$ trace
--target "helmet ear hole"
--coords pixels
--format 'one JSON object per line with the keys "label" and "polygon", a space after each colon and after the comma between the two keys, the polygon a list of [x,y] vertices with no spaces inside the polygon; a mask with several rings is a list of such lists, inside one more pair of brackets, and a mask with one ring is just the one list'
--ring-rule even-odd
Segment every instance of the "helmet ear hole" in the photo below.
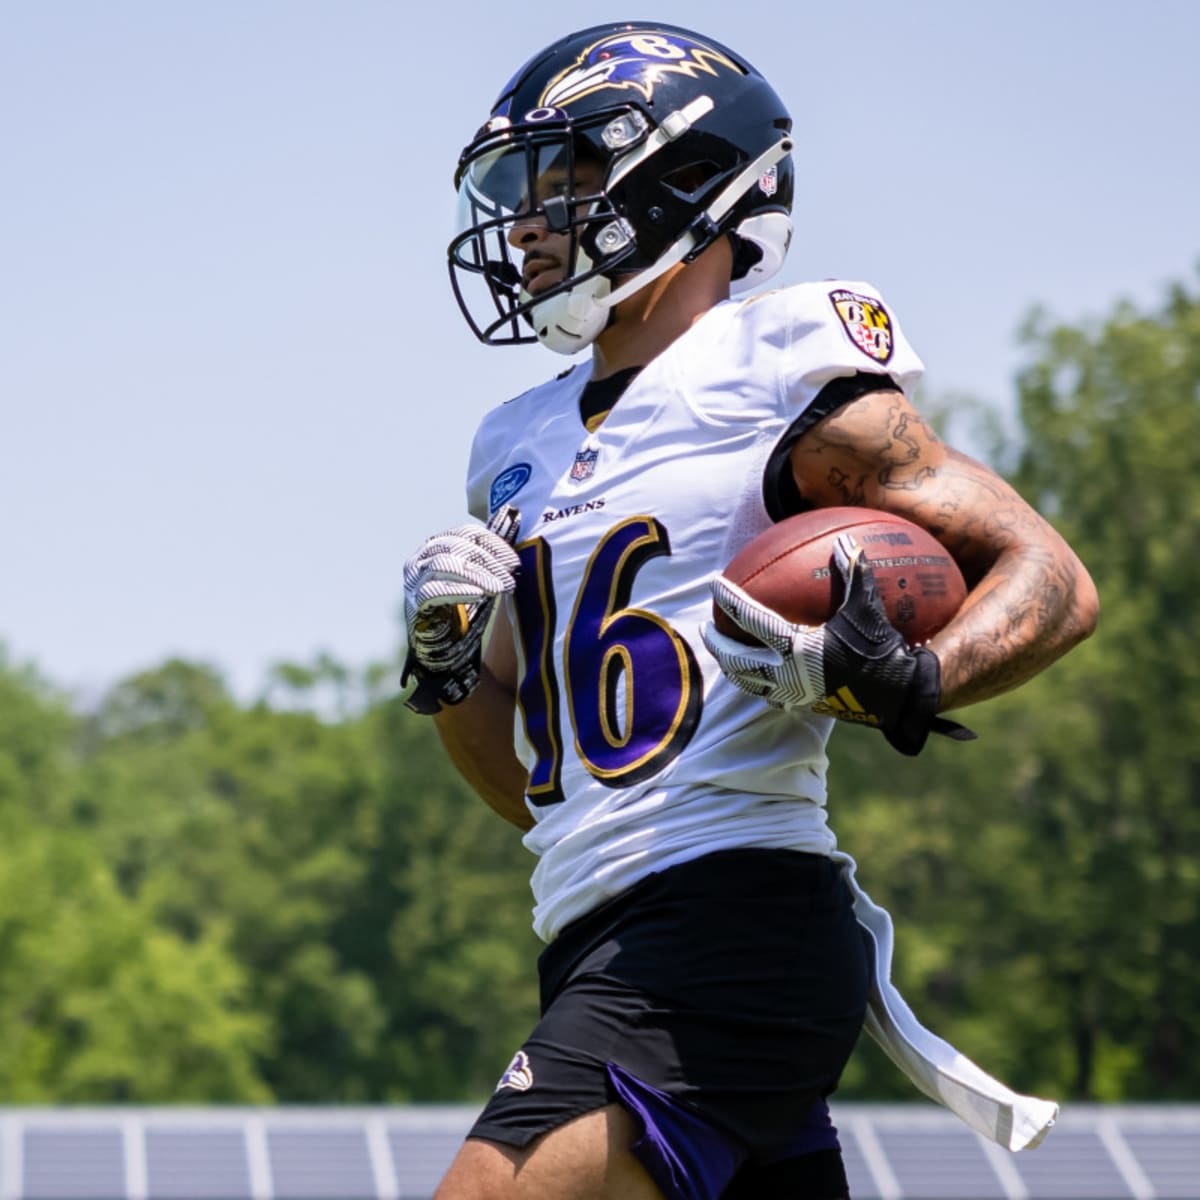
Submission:
{"label": "helmet ear hole", "polygon": [[734,231],[735,258],[732,279],[732,291],[739,292],[763,283],[781,268],[791,242],[792,226],[789,214],[782,212],[767,212],[754,215],[743,220]]}
{"label": "helmet ear hole", "polygon": [[762,262],[764,255],[762,246],[748,238],[742,237],[736,231],[732,231],[728,234],[733,248],[733,262],[731,274],[731,280],[743,280]]}

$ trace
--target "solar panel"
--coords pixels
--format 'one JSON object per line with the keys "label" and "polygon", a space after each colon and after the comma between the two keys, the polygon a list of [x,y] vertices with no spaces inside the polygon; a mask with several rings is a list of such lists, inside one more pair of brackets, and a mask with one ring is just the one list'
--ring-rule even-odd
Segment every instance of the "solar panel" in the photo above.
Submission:
{"label": "solar panel", "polygon": [[[0,1109],[0,1200],[428,1200],[477,1113],[466,1106],[278,1109]],[[834,1104],[854,1200],[1200,1200],[1200,1106],[1070,1106],[1041,1148],[1013,1156],[970,1132],[950,1114],[932,1105]]]}
{"label": "solar panel", "polygon": [[1022,1178],[1032,1194],[1047,1200],[1089,1200],[1093,1197],[1127,1197],[1133,1194],[1101,1140],[1094,1131],[1063,1129],[1055,1132],[1044,1148],[1048,1153],[1031,1153],[1027,1160],[1017,1164]]}
{"label": "solar panel", "polygon": [[423,1113],[418,1108],[409,1112],[404,1124],[390,1123],[388,1130],[389,1147],[394,1163],[400,1198],[432,1197],[438,1182],[457,1151],[476,1116],[476,1109],[448,1108]]}
{"label": "solar panel", "polygon": [[272,1128],[268,1124],[268,1143],[272,1171],[273,1193],[277,1200],[370,1200],[378,1194],[372,1168],[364,1129],[300,1129]]}
{"label": "solar panel", "polygon": [[209,1200],[240,1200],[250,1194],[250,1177],[244,1130],[234,1125],[227,1128],[207,1128],[202,1126],[152,1127],[146,1130],[147,1193],[159,1200],[193,1200],[196,1196]]}
{"label": "solar panel", "polygon": [[[980,1140],[965,1127],[923,1131],[916,1137],[907,1131],[893,1127],[878,1130],[877,1137],[902,1195],[923,1194],[926,1200],[1005,1200],[1003,1188],[989,1164]],[[930,1162],[938,1164],[936,1174],[930,1174]]]}
{"label": "solar panel", "polygon": [[1128,1130],[1126,1140],[1143,1170],[1154,1194],[1160,1200],[1194,1200],[1200,1193],[1200,1133],[1194,1133],[1189,1137],[1159,1130]]}
{"label": "solar panel", "polygon": [[847,1177],[857,1185],[854,1192],[855,1200],[884,1200],[898,1194],[899,1188],[883,1155],[873,1128],[869,1121],[848,1116],[843,1112],[839,1112],[837,1122]]}
{"label": "solar panel", "polygon": [[72,1197],[81,1200],[115,1200],[126,1195],[125,1148],[121,1127],[86,1129],[40,1124],[25,1129],[22,1151],[23,1196],[33,1200],[54,1200],[58,1197]]}

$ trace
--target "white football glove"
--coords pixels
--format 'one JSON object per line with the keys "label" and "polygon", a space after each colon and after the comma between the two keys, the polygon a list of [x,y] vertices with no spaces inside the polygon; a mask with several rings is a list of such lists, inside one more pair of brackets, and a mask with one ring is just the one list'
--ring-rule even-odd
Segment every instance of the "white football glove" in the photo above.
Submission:
{"label": "white football glove", "polygon": [[430,537],[404,565],[404,665],[405,703],[419,713],[436,713],[445,704],[458,704],[478,686],[483,642],[497,598],[513,590],[519,559],[513,547],[520,527],[520,515],[514,507],[500,509],[486,525],[465,525]]}
{"label": "white football glove", "polygon": [[894,748],[911,755],[920,752],[930,731],[963,740],[975,736],[961,726],[937,716],[941,698],[940,665],[935,654],[922,647],[910,648],[887,618],[869,562],[850,535],[842,535],[835,540],[834,562],[845,583],[845,599],[836,614],[821,626],[795,625],[719,575],[711,584],[717,605],[739,626],[763,645],[747,645],[720,632],[710,620],[702,630],[702,640],[732,684],[778,709],[806,708],[841,720],[880,728]]}

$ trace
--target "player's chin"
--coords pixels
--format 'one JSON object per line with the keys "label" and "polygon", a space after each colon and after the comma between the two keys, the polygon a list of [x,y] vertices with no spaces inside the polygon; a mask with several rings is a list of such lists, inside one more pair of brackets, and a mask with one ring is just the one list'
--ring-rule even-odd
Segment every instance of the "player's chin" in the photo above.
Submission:
{"label": "player's chin", "polygon": [[529,279],[524,282],[523,289],[528,295],[536,297],[545,293],[563,281],[564,273],[560,268],[548,268],[537,272]]}

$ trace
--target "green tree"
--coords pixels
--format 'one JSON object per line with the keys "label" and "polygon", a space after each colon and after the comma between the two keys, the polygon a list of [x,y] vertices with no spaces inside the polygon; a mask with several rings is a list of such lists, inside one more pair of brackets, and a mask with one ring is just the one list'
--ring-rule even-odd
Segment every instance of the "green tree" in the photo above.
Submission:
{"label": "green tree", "polygon": [[325,721],[312,712],[238,706],[203,666],[175,662],[117,685],[93,719],[94,742],[82,773],[80,809],[93,816],[93,836],[128,895],[152,905],[158,925],[184,938],[201,940],[221,929],[248,979],[252,1009],[269,1017],[272,1037],[255,1066],[272,1093],[288,1100],[365,1099],[355,1067],[372,1053],[383,1019],[372,982],[340,959],[334,934],[353,904],[365,869],[358,839],[376,804],[377,761],[358,721]]}
{"label": "green tree", "polygon": [[1105,609],[1101,637],[1055,684],[1056,697],[1068,686],[1084,701],[1075,742],[1039,738],[1047,831],[1087,883],[1086,904],[1073,914],[1080,960],[1071,981],[1076,1088],[1108,1098],[1113,1092],[1165,1099],[1197,1094],[1200,990],[1200,742],[1200,665],[1197,660],[1196,599],[1200,586],[1200,295],[1177,284],[1160,310],[1145,314],[1124,303],[1102,325],[1080,329],[1054,325],[1040,315],[1031,320],[1025,335],[1036,358],[1020,379],[1021,415],[1029,435],[1015,481],[1045,509],[1052,512],[1095,573]]}
{"label": "green tree", "polygon": [[521,845],[519,833],[487,808],[450,767],[430,722],[393,703],[377,707],[372,716],[385,764],[386,788],[377,853],[371,858],[370,897],[377,924],[386,924],[387,938],[370,948],[378,957],[369,969],[380,982],[389,1019],[388,1042],[378,1087],[382,1094],[398,1099],[451,1100],[488,1093],[537,1017],[537,994],[534,962],[541,945],[532,933],[529,876],[535,861]]}
{"label": "green tree", "polygon": [[216,927],[200,938],[186,939],[157,924],[152,903],[127,896],[73,804],[78,768],[78,724],[63,701],[30,671],[0,664],[0,973],[0,1017],[6,1034],[0,1046],[0,1092],[8,1102],[75,1102],[129,1099],[148,1101],[187,1098],[263,1100],[269,1094],[255,1072],[255,1057],[266,1048],[270,1022],[246,1008],[246,976],[228,949],[223,930]]}
{"label": "green tree", "polygon": [[269,1019],[273,1039],[260,1053],[256,1069],[275,1096],[292,1102],[454,1098],[491,1087],[532,1017],[534,1001],[530,967],[535,948],[529,924],[528,858],[515,833],[469,793],[446,761],[431,725],[392,703],[372,702],[379,672],[371,667],[360,676],[323,655],[312,665],[278,664],[268,692],[281,707],[235,705],[209,668],[175,661],[119,684],[96,712],[75,808],[128,896],[151,904],[158,924],[182,938],[202,939],[220,930],[247,977],[251,1008]]}

